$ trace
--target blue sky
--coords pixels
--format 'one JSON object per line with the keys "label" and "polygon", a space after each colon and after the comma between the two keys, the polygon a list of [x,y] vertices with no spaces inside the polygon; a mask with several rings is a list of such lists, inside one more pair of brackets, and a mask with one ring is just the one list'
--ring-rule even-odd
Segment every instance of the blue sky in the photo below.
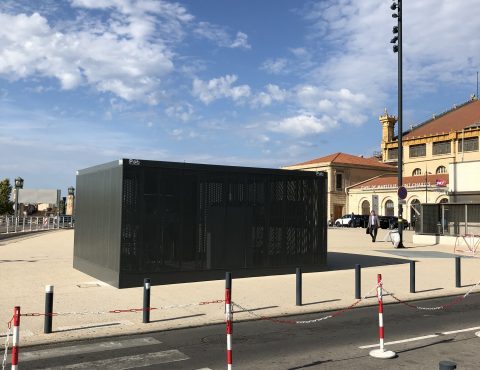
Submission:
{"label": "blue sky", "polygon": [[[1,0],[0,6],[0,144],[3,159],[0,163],[0,178],[22,176],[27,188],[60,188],[65,195],[67,186],[75,185],[75,170],[122,158],[129,158],[266,167],[289,165],[339,151],[368,156],[379,149],[381,133],[378,117],[387,108],[390,114],[397,115],[397,58],[391,49],[392,27],[396,24],[388,0],[331,0],[315,1],[289,0],[237,1],[215,0],[166,1],[146,0]],[[466,100],[476,91],[476,73],[480,67],[480,24],[474,15],[480,14],[480,3],[476,0],[404,0],[404,128],[417,124]]]}

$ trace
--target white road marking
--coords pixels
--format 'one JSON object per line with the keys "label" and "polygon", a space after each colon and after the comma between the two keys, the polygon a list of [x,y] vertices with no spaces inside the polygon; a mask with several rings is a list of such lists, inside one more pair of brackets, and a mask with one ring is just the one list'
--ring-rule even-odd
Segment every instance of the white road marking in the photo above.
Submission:
{"label": "white road marking", "polygon": [[[443,332],[439,334],[435,334],[417,337],[400,340],[396,341],[386,342],[385,345],[396,344],[410,342],[427,339],[433,338],[437,337],[441,335],[449,335],[459,333],[472,331],[479,330],[480,328],[480,327],[472,327],[470,328],[462,329],[451,331]],[[373,345],[360,346],[359,349],[363,349],[379,347],[379,344],[371,344]]]}
{"label": "white road marking", "polygon": [[[432,335],[430,335],[412,338],[402,340],[387,342],[383,343],[386,345],[403,343],[410,342],[414,341],[427,339],[437,337],[439,336],[435,334]],[[377,344],[362,346],[361,346],[357,348],[363,349],[379,347],[379,346],[378,342]]]}
{"label": "white road marking", "polygon": [[86,362],[69,365],[63,365],[60,367],[46,368],[42,370],[79,369],[88,370],[94,369],[111,370],[124,370],[161,364],[187,360],[190,358],[178,350],[167,350],[165,351],[157,352],[113,358],[109,359]]}
{"label": "white road marking", "polygon": [[145,338],[139,338],[115,341],[108,341],[91,344],[79,344],[74,346],[62,347],[58,347],[50,349],[40,350],[21,353],[21,361],[28,361],[65,356],[89,353],[101,352],[109,350],[115,350],[149,345],[160,344],[161,342],[151,337],[147,337]]}
{"label": "white road marking", "polygon": [[471,328],[463,329],[459,330],[444,332],[442,334],[446,335],[458,333],[471,331],[478,330],[480,329],[480,327],[473,327]]}

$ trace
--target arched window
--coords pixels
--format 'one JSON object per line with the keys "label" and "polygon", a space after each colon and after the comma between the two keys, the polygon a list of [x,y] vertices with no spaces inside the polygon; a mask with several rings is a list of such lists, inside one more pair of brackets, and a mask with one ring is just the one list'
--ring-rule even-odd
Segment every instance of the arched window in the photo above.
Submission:
{"label": "arched window", "polygon": [[412,171],[412,176],[418,176],[422,174],[422,172],[420,168],[415,168],[413,172]]}
{"label": "arched window", "polygon": [[440,174],[447,173],[447,170],[445,166],[439,166],[436,170],[436,174]]}
{"label": "arched window", "polygon": [[362,215],[369,215],[370,213],[370,204],[368,200],[364,200],[361,205]]}
{"label": "arched window", "polygon": [[385,204],[385,216],[394,216],[394,204],[392,200],[388,200]]}
{"label": "arched window", "polygon": [[448,199],[447,198],[443,198],[438,202],[441,203],[448,203]]}

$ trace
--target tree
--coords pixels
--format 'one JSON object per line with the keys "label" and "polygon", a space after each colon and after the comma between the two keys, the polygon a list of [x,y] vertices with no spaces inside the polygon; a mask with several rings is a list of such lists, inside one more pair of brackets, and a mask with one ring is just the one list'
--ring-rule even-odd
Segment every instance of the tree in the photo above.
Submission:
{"label": "tree", "polygon": [[0,183],[0,215],[5,214],[11,214],[13,211],[13,203],[10,199],[12,191],[12,187],[10,183],[9,179],[3,179]]}

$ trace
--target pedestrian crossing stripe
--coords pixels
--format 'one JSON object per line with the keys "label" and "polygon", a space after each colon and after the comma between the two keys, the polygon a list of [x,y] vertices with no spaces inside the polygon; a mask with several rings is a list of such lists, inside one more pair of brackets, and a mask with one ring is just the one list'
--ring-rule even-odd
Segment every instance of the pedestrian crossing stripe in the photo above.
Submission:
{"label": "pedestrian crossing stripe", "polygon": [[156,365],[187,360],[190,358],[178,350],[167,350],[163,351],[143,354],[126,356],[107,359],[80,363],[69,365],[63,365],[59,367],[52,367],[41,369],[42,370],[58,370],[65,369],[88,370],[98,369],[107,370],[124,370]]}
{"label": "pedestrian crossing stripe", "polygon": [[144,338],[138,338],[115,341],[107,341],[98,343],[84,344],[79,344],[74,346],[62,347],[57,347],[49,349],[40,350],[25,352],[21,351],[20,358],[21,362],[52,358],[79,354],[103,352],[103,351],[123,349],[151,345],[160,344],[161,342],[151,337],[146,337]]}

